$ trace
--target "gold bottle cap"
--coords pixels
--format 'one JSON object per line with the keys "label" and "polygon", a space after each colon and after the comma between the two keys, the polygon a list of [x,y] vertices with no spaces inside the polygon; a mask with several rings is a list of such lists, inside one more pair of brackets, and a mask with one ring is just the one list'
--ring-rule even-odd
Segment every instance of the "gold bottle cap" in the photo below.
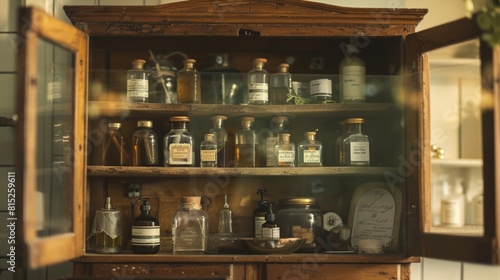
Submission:
{"label": "gold bottle cap", "polygon": [[290,199],[285,199],[281,201],[280,200],[280,205],[289,205],[287,206],[294,205],[316,205],[316,200],[313,198],[288,198]]}
{"label": "gold bottle cap", "polygon": [[116,123],[112,122],[114,123],[108,123],[108,128],[119,128],[121,127],[121,123]]}
{"label": "gold bottle cap", "polygon": [[307,131],[309,132],[305,132],[304,135],[307,139],[313,139],[316,134],[316,132],[312,131]]}
{"label": "gold bottle cap", "polygon": [[153,125],[152,121],[146,120],[139,120],[137,123],[137,127],[145,127],[152,128],[153,126]]}
{"label": "gold bottle cap", "polygon": [[215,115],[211,117],[211,119],[216,120],[227,120],[227,117],[223,115]]}
{"label": "gold bottle cap", "polygon": [[347,124],[351,124],[364,123],[364,119],[362,118],[348,118],[350,119],[346,119],[345,122]]}
{"label": "gold bottle cap", "polygon": [[289,120],[287,116],[276,116],[272,118],[274,122],[279,123],[283,123],[288,121]]}
{"label": "gold bottle cap", "polygon": [[169,121],[172,122],[190,122],[190,121],[189,117],[185,116],[173,116],[169,118]]}
{"label": "gold bottle cap", "polygon": [[281,133],[283,134],[279,134],[282,140],[285,141],[289,141],[290,137],[290,134],[288,133]]}
{"label": "gold bottle cap", "polygon": [[137,59],[132,61],[133,69],[142,70],[144,67],[144,65],[146,61],[142,59]]}

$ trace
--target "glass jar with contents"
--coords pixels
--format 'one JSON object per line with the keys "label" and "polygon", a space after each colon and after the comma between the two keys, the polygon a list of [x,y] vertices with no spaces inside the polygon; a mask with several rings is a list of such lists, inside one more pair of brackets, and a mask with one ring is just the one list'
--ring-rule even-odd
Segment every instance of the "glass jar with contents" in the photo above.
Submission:
{"label": "glass jar with contents", "polygon": [[304,133],[305,140],[301,141],[298,145],[298,166],[301,167],[307,166],[310,167],[322,167],[322,143],[314,139],[317,132],[311,131]]}
{"label": "glass jar with contents", "polygon": [[124,166],[130,164],[129,152],[128,150],[129,148],[121,130],[121,123],[112,122],[108,124],[108,128],[103,142],[102,157],[101,161],[103,165],[112,166]]}
{"label": "glass jar with contents", "polygon": [[149,71],[145,70],[144,69],[145,60],[137,59],[132,61],[133,68],[127,71],[127,101],[132,102],[149,102]]}
{"label": "glass jar with contents", "polygon": [[152,121],[146,120],[140,120],[137,124],[138,129],[133,135],[133,160],[132,164],[135,166],[151,166],[158,165],[158,142],[156,133],[152,129],[153,125]]}
{"label": "glass jar with contents", "polygon": [[342,155],[343,165],[348,166],[366,166],[370,165],[370,148],[369,150],[370,142],[368,136],[362,134],[361,128],[361,124],[365,122],[363,118],[350,118],[345,120],[345,136],[342,142]]}
{"label": "glass jar with contents", "polygon": [[194,66],[197,60],[191,59],[187,59],[183,61],[185,67],[178,71],[177,76],[178,103],[201,103],[201,82],[200,75],[198,71]]}
{"label": "glass jar with contents", "polygon": [[164,137],[163,145],[164,157],[164,166],[194,166],[195,161],[194,158],[194,137],[188,130],[188,124],[190,121],[189,117],[185,116],[174,116],[169,119],[171,125],[171,129]]}
{"label": "glass jar with contents", "polygon": [[284,133],[279,135],[280,140],[276,143],[274,147],[275,161],[275,166],[280,167],[295,167],[295,147],[294,143],[290,141],[290,134]]}
{"label": "glass jar with contents", "polygon": [[305,244],[298,250],[301,252],[313,252],[319,245],[318,241],[321,239],[323,231],[322,220],[322,212],[318,207],[315,198],[290,198],[279,201],[279,210],[276,213],[276,220],[280,227],[280,234],[281,238],[302,238],[306,239]]}
{"label": "glass jar with contents", "polygon": [[255,167],[259,165],[259,144],[257,138],[256,132],[252,129],[252,125],[255,120],[254,117],[247,116],[241,118],[241,124],[242,128],[236,132],[235,137],[235,167]]}
{"label": "glass jar with contents", "polygon": [[200,147],[200,167],[217,167],[217,144],[214,139],[214,134],[205,134],[204,141],[201,142]]}
{"label": "glass jar with contents", "polygon": [[253,62],[253,69],[249,71],[247,76],[248,82],[248,104],[264,105],[269,103],[269,84],[268,82],[269,78],[268,72],[263,67],[267,60],[264,58],[256,58]]}
{"label": "glass jar with contents", "polygon": [[175,213],[172,221],[173,249],[173,254],[186,253],[204,253],[207,248],[207,240],[209,228],[209,222],[207,213],[201,208],[201,197],[197,196],[190,196],[186,197],[182,197],[180,206],[176,213]]}
{"label": "glass jar with contents", "polygon": [[288,72],[289,64],[284,63],[279,65],[279,69],[278,73],[271,74],[270,83],[269,104],[273,105],[286,104],[288,99],[292,92],[292,75]]}

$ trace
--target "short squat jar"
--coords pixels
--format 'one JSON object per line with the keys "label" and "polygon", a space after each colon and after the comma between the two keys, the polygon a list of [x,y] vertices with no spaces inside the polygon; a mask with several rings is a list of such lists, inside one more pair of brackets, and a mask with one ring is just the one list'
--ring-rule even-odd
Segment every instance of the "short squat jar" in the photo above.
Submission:
{"label": "short squat jar", "polygon": [[276,214],[276,220],[280,228],[280,238],[302,238],[306,239],[305,244],[297,251],[302,252],[314,252],[318,246],[323,233],[322,218],[322,212],[318,207],[315,198],[290,198],[279,201],[278,210]]}

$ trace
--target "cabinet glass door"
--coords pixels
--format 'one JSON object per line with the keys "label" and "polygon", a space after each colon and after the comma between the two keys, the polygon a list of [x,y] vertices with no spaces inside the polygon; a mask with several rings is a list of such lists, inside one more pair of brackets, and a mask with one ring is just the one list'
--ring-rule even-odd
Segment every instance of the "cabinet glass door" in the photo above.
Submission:
{"label": "cabinet glass door", "polygon": [[[479,39],[481,34],[474,19],[463,19],[417,33],[408,37],[408,57],[419,69],[409,75],[413,88],[421,87],[415,92],[421,96],[420,111],[420,124],[422,128],[422,143],[421,156],[423,164],[419,197],[420,226],[418,235],[421,251],[417,253],[429,257],[465,261],[491,263],[498,262],[494,246],[497,235],[495,210],[497,206],[494,197],[499,184],[494,175],[498,171],[495,163],[495,134],[499,124],[495,123],[494,112],[498,110],[498,85],[494,84],[495,67],[498,67],[498,50],[492,50],[486,43]],[[451,30],[461,30],[460,34]]]}
{"label": "cabinet glass door", "polygon": [[24,207],[11,215],[16,218],[22,229],[20,235],[27,246],[27,265],[33,268],[65,261],[81,255],[83,251],[83,192],[85,184],[85,152],[84,133],[85,129],[87,44],[87,38],[85,34],[71,26],[52,17],[37,9],[21,9],[20,15],[18,67],[19,71],[18,88],[18,113],[19,117],[17,139],[19,153],[16,173],[19,189],[19,206]]}

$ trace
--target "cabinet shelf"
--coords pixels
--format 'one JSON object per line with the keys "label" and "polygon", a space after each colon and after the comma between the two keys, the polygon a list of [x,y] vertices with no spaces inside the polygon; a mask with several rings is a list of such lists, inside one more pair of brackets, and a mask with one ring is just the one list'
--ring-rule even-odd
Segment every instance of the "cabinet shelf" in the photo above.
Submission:
{"label": "cabinet shelf", "polygon": [[440,167],[459,168],[479,168],[483,166],[483,160],[481,159],[432,159],[431,163],[433,167]]}
{"label": "cabinet shelf", "polygon": [[232,105],[210,104],[171,104],[149,103],[107,102],[109,101],[89,101],[89,115],[99,117],[114,117],[118,116],[139,117],[146,115],[152,117],[163,117],[175,114],[186,114],[190,116],[208,116],[216,114],[223,114],[235,117],[246,115],[252,115],[262,117],[268,117],[281,114],[290,115],[296,114],[320,116],[342,116],[349,115],[354,113],[358,116],[363,117],[382,114],[388,114],[396,112],[402,109],[401,105],[388,103],[372,103],[350,104],[338,103],[322,104],[282,105]]}
{"label": "cabinet shelf", "polygon": [[255,176],[281,176],[285,175],[308,176],[323,176],[328,175],[343,176],[354,175],[367,176],[382,175],[388,172],[397,172],[396,168],[390,167],[346,167],[342,166],[334,167],[296,167],[292,168],[270,167],[240,168],[210,168],[188,167],[143,167],[121,166],[87,166],[87,176],[125,177],[177,177],[196,176],[200,177],[211,176],[230,176],[234,177]]}

